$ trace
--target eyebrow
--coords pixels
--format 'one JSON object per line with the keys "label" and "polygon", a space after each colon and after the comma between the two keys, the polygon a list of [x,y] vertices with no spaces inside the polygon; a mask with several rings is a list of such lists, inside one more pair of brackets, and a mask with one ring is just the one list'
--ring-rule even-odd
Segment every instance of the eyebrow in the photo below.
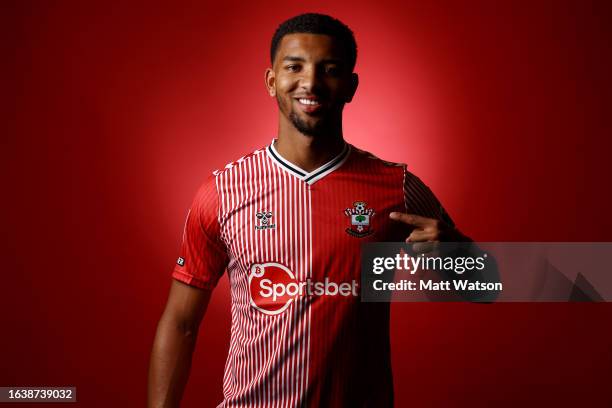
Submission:
{"label": "eyebrow", "polygon": [[[282,61],[299,62],[305,62],[306,60],[302,57],[288,55],[290,56],[285,56]],[[340,65],[344,64],[343,63],[343,61],[338,59],[326,59],[320,62],[323,63],[330,63]]]}
{"label": "eyebrow", "polygon": [[286,56],[283,59],[283,61],[302,62],[305,62],[305,59],[301,57],[295,56]]}

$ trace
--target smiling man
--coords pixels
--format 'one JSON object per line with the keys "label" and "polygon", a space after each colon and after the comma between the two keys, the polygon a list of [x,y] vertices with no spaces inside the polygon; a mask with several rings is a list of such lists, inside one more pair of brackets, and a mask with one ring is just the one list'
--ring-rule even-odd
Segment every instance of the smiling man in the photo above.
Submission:
{"label": "smiling man", "polygon": [[265,84],[269,95],[277,100],[279,111],[278,139],[212,174],[198,191],[187,218],[181,248],[167,305],[159,324],[153,348],[149,378],[149,407],[173,407],[179,404],[188,376],[199,327],[211,294],[226,268],[231,286],[231,338],[223,382],[223,406],[339,406],[384,407],[393,405],[393,385],[390,364],[389,325],[389,304],[359,302],[360,244],[375,241],[465,241],[431,191],[403,165],[384,161],[345,142],[342,130],[343,105],[351,101],[358,87],[358,76],[354,71],[357,49],[351,29],[329,15],[303,14],[281,24],[272,38],[271,67],[265,71]]}

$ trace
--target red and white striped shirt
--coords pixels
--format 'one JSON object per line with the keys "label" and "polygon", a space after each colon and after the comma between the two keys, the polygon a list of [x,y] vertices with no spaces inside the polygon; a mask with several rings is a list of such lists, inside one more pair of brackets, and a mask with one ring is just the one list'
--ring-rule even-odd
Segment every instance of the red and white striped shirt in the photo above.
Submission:
{"label": "red and white striped shirt", "polygon": [[409,234],[408,226],[389,219],[388,214],[393,211],[408,212],[452,222],[430,190],[402,164],[385,162],[348,144],[337,157],[312,172],[305,171],[281,157],[272,144],[227,165],[208,178],[197,193],[187,218],[180,256],[172,275],[175,279],[200,288],[212,289],[227,268],[231,289],[231,341],[225,368],[222,406],[267,407],[323,406],[380,407],[393,405],[393,390],[390,363],[389,327],[389,304],[359,302],[360,244],[375,241],[403,241]]}

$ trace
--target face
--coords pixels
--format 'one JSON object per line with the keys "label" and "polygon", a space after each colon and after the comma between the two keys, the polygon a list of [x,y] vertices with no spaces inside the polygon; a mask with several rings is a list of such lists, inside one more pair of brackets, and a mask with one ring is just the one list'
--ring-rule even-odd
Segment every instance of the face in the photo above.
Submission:
{"label": "face", "polygon": [[291,123],[297,130],[306,135],[316,136],[330,132],[341,126],[342,112],[344,104],[351,101],[357,86],[357,75],[352,73],[347,60],[337,40],[327,35],[301,33],[285,35],[279,44],[272,69],[266,70],[266,84],[270,95],[276,97],[281,115],[281,119]]}

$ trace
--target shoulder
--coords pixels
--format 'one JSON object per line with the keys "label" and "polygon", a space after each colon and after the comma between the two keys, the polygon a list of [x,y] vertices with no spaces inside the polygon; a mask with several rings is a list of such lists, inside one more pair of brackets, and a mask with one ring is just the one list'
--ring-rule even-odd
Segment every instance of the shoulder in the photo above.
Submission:
{"label": "shoulder", "polygon": [[215,178],[223,177],[225,175],[232,172],[232,170],[240,169],[242,167],[247,166],[261,155],[265,153],[266,147],[262,147],[239,158],[226,164],[223,168],[214,170],[212,174]]}
{"label": "shoulder", "polygon": [[368,161],[375,165],[379,165],[387,167],[404,167],[407,165],[404,163],[387,161],[382,159],[370,152],[359,148],[351,144],[351,148],[357,160]]}
{"label": "shoulder", "polygon": [[240,167],[247,166],[261,154],[265,152],[265,147],[256,150],[228,163],[222,168],[217,169],[205,176],[204,180],[200,184],[195,197],[195,201],[198,203],[210,203],[214,200],[217,200],[217,194],[222,188],[223,181],[236,170],[240,170]]}
{"label": "shoulder", "polygon": [[382,159],[370,152],[351,145],[352,155],[353,162],[354,162],[368,171],[402,173],[406,170],[406,163],[388,161]]}

